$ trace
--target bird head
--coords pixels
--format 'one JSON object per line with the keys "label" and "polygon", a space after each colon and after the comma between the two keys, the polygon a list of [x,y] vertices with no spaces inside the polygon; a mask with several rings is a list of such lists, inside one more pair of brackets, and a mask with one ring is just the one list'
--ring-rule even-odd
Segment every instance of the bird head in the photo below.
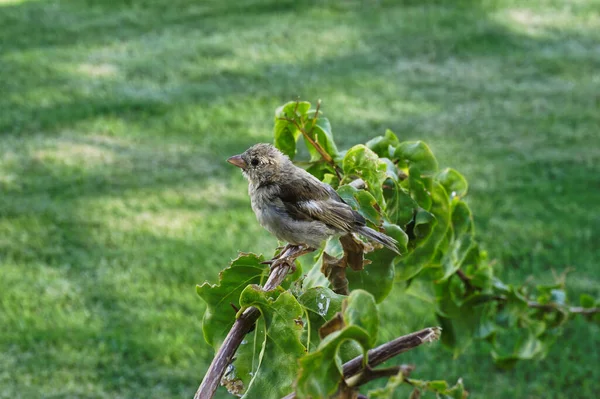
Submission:
{"label": "bird head", "polygon": [[277,181],[284,176],[284,171],[291,163],[289,158],[272,145],[264,143],[260,143],[251,147],[241,154],[230,157],[227,161],[232,164],[242,169],[243,174],[251,183],[256,185],[272,183]]}

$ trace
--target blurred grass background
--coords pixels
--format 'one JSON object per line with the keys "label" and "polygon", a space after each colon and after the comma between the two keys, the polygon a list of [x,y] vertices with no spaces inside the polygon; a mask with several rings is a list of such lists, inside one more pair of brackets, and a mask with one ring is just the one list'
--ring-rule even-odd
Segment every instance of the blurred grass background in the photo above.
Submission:
{"label": "blurred grass background", "polygon": [[[215,276],[238,251],[270,252],[277,242],[254,221],[242,176],[223,159],[259,141],[272,141],[273,109],[291,99],[321,100],[341,149],[392,129],[403,139],[423,139],[430,144],[442,166],[453,166],[467,177],[480,240],[497,262],[499,275],[510,282],[551,280],[551,270],[576,269],[569,277],[569,295],[576,302],[581,292],[599,296],[598,242],[600,230],[600,4],[598,0],[464,1],[308,1],[76,0],[30,1],[0,0],[0,398],[191,398],[213,355],[201,336],[202,301],[195,295],[194,285]],[[489,356],[477,345],[456,361],[437,344],[418,349],[399,360],[417,363],[416,378],[464,378],[466,387],[478,398],[596,398],[600,393],[600,329],[577,318],[566,326],[564,336],[543,362],[522,363],[508,373],[495,369]],[[435,322],[426,307],[398,293],[386,301],[381,311],[398,329],[383,332],[382,340]]]}

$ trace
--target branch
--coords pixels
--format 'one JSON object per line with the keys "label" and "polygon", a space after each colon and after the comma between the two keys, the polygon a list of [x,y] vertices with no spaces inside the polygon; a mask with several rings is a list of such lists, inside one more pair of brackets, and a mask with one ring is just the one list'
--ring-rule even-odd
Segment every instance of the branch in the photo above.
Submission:
{"label": "branch", "polygon": [[[232,361],[234,355],[237,349],[243,340],[244,336],[252,329],[255,323],[260,316],[260,311],[254,307],[250,307],[243,312],[241,316],[236,319],[232,327],[214,358],[207,372],[193,399],[211,399],[215,392],[227,367]],[[272,263],[269,277],[263,288],[264,291],[271,291],[281,284],[289,272],[294,266],[295,258],[312,251],[304,247],[288,245],[279,255],[272,259],[269,263]]]}
{"label": "branch", "polygon": [[[538,309],[545,311],[551,312],[552,311],[563,310],[559,305],[553,303],[543,304],[538,303],[533,301],[528,301],[528,307]],[[573,307],[569,307],[565,309],[570,313],[577,314],[590,315],[600,313],[600,308],[595,308]]]}
{"label": "branch", "polygon": [[372,369],[369,367],[365,368],[362,372],[354,376],[347,380],[348,386],[352,387],[356,387],[367,383],[375,379],[395,376],[402,372],[404,377],[408,377],[415,368],[415,366],[411,365],[404,365],[390,367],[381,369]]}
{"label": "branch", "polygon": [[456,272],[456,275],[461,279],[465,286],[465,287],[468,291],[472,291],[474,288],[470,281],[470,279],[462,270],[458,269]]}
{"label": "branch", "polygon": [[[441,336],[441,328],[437,327],[430,327],[395,339],[368,351],[368,363],[366,367],[371,369],[389,359],[419,346],[424,343],[436,341]],[[343,375],[344,379],[349,379],[354,376],[365,371],[363,364],[363,356],[361,355],[343,364]],[[293,399],[296,397],[294,391],[281,399]]]}
{"label": "branch", "polygon": [[316,125],[320,108],[321,102],[320,99],[318,102],[310,131],[307,132],[304,126],[300,125],[296,120],[290,118],[284,117],[278,119],[286,121],[295,125],[302,134],[306,140],[310,143],[326,162],[330,164],[333,168],[339,180],[341,180],[341,175],[340,170],[331,156],[316,142],[311,138],[311,134],[313,130]]}
{"label": "branch", "polygon": [[[596,307],[589,308],[579,307],[565,307],[555,303],[542,304],[534,301],[527,301],[528,308],[538,309],[547,312],[561,311],[575,314],[592,315],[600,313],[600,308]],[[456,273],[465,286],[466,290],[472,290],[476,288],[471,283],[469,278],[462,270],[458,269]],[[497,294],[489,299],[501,302],[506,301],[506,297]]]}
{"label": "branch", "polygon": [[570,313],[586,315],[590,315],[600,313],[600,308],[596,307],[597,308],[592,308],[574,307],[570,307],[569,310]]}
{"label": "branch", "polygon": [[[430,327],[395,339],[369,351],[368,354],[368,365],[372,368],[397,355],[419,346],[424,343],[436,341],[441,336],[441,328],[437,327]],[[349,361],[343,365],[343,372],[344,378],[348,378],[360,372],[363,368],[363,356],[361,355]]]}

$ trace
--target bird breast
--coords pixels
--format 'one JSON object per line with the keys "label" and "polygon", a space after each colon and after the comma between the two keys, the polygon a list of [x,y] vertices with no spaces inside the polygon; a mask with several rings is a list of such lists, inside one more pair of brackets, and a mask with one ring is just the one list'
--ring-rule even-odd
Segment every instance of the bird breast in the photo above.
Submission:
{"label": "bird breast", "polygon": [[[283,205],[277,196],[278,191],[276,185],[258,186],[251,184],[249,186],[249,193],[251,200],[251,205],[253,210],[256,215],[258,220],[261,225],[267,228],[272,225],[277,223],[277,211],[279,207],[283,208]],[[280,206],[278,207],[278,201]]]}

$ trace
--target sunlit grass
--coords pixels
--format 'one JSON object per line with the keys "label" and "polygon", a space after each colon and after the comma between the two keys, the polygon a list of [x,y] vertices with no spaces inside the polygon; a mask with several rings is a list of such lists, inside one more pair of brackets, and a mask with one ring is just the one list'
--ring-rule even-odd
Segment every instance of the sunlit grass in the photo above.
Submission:
{"label": "sunlit grass", "polygon": [[[255,222],[242,175],[223,160],[259,141],[271,141],[274,107],[297,97],[313,101],[320,98],[341,149],[392,129],[403,139],[421,139],[429,142],[442,166],[453,166],[467,177],[479,237],[502,276],[510,282],[550,280],[552,270],[576,269],[569,277],[571,300],[583,293],[600,296],[596,251],[600,222],[598,114],[597,94],[600,90],[599,13],[595,1],[475,2],[367,2],[319,3],[258,0],[231,3],[158,0],[122,3],[61,1],[0,2],[0,109],[0,397],[52,397],[145,398],[191,397],[213,354],[200,332],[203,303],[195,296],[194,284],[216,279],[219,271],[239,250],[269,253],[277,242]],[[511,372],[498,372],[480,344],[456,361],[437,345],[429,345],[398,360],[417,364],[417,377],[463,379],[474,396],[490,398],[540,398],[593,397],[598,389],[599,329],[578,319],[565,328],[565,336],[542,363],[523,363]],[[436,322],[425,302],[397,290],[381,308],[394,327],[381,333],[383,340]]]}

